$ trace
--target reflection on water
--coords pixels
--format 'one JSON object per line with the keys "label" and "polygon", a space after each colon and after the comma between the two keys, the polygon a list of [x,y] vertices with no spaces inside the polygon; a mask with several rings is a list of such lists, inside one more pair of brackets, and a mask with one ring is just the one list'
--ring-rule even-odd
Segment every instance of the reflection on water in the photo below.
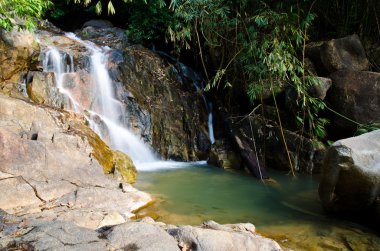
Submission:
{"label": "reflection on water", "polygon": [[137,188],[150,193],[156,197],[156,202],[153,206],[142,211],[139,213],[155,216],[157,220],[172,224],[185,224],[198,225],[207,220],[212,219],[220,223],[252,222],[259,232],[278,241],[284,247],[288,247],[300,250],[380,250],[380,238],[357,225],[332,219],[325,216],[318,200],[317,190],[318,180],[310,176],[302,176],[293,178],[282,173],[272,173],[271,177],[275,179],[277,183],[265,184],[249,176],[225,171],[204,165],[198,165],[182,169],[166,170],[155,172],[139,172],[137,184]]}

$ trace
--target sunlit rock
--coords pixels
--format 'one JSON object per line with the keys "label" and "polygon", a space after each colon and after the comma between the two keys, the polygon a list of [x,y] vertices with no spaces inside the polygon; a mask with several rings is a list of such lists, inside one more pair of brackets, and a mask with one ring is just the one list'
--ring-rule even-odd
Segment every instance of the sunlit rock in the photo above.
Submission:
{"label": "sunlit rock", "polygon": [[323,170],[323,175],[319,187],[319,194],[322,204],[327,211],[339,215],[355,219],[368,219],[372,223],[376,221],[375,225],[378,229],[380,222],[378,222],[379,217],[378,202],[380,195],[380,129],[363,135],[337,141],[330,147],[324,161]]}

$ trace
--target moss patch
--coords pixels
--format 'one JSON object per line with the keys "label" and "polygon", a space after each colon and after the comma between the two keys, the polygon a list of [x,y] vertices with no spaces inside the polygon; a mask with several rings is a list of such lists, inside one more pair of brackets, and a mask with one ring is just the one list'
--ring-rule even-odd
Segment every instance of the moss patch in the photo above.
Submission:
{"label": "moss patch", "polygon": [[115,151],[111,150],[107,144],[95,133],[88,127],[82,123],[78,121],[71,121],[70,125],[71,129],[77,134],[86,138],[91,146],[92,148],[92,155],[99,163],[103,168],[104,174],[110,174],[121,177],[122,181],[130,183],[134,183],[136,179],[137,173],[136,169],[132,161],[129,156],[119,151]]}

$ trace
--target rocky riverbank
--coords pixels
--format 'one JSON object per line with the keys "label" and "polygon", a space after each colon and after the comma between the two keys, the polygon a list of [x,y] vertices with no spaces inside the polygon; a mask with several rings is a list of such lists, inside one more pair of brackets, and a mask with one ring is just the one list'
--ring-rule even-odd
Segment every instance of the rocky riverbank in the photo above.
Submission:
{"label": "rocky riverbank", "polygon": [[[146,218],[139,222],[131,221],[134,211],[150,203],[152,199],[148,194],[135,189],[124,180],[130,180],[122,174],[135,175],[135,170],[132,163],[126,155],[110,150],[102,140],[85,125],[83,118],[78,115],[0,95],[0,155],[1,159],[0,172],[0,209],[0,249],[11,250],[232,250],[282,250],[275,241],[265,238],[255,233],[255,227],[251,224],[220,225],[214,222],[207,222],[200,227],[166,225]],[[107,155],[115,171],[111,176],[106,176],[98,156]],[[116,156],[117,160],[111,159],[109,155]],[[94,146],[91,142],[98,142]]]}
{"label": "rocky riverbank", "polygon": [[[258,235],[252,224],[221,225],[211,221],[199,227],[165,225],[146,218],[139,222],[131,221],[135,211],[153,202],[151,196],[132,187],[136,174],[136,168],[129,156],[119,151],[114,151],[89,127],[88,112],[95,101],[91,100],[94,90],[88,85],[92,77],[87,67],[90,55],[83,44],[66,36],[58,29],[45,23],[45,29],[37,31],[38,35],[23,31],[1,32],[0,47],[0,195],[0,249],[13,250],[200,250],[282,250],[276,242]],[[128,113],[130,124],[125,124],[153,146],[163,157],[187,160],[195,160],[205,156],[210,144],[202,117],[202,97],[193,86],[187,86],[185,80],[176,82],[176,69],[155,54],[143,48],[126,46],[119,29],[105,29],[96,40],[113,48],[108,50],[109,63],[108,68],[113,83],[117,88],[117,96]],[[80,113],[66,111],[74,103],[67,102],[68,97],[59,92],[56,73],[46,71],[53,62],[42,62],[51,46],[57,49],[69,68],[62,76],[66,79],[64,89],[72,89],[73,100],[79,100],[82,105]],[[82,35],[90,33],[89,28]]]}
{"label": "rocky riverbank", "polygon": [[274,241],[263,237],[255,233],[255,227],[250,223],[242,224],[221,225],[212,221],[205,222],[201,227],[167,225],[159,222],[155,222],[150,218],[145,218],[140,222],[132,221],[116,225],[108,225],[95,230],[81,227],[70,222],[56,221],[51,222],[38,219],[19,218],[0,211],[0,248],[12,250],[148,250],[164,250],[168,251],[181,250],[269,250],[271,251],[281,250],[280,246]]}

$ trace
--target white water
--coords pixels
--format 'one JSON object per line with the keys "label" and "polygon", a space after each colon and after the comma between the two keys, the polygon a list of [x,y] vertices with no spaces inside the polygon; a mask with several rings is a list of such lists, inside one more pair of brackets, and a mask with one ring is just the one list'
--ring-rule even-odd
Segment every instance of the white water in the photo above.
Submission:
{"label": "white water", "polygon": [[208,112],[208,126],[209,138],[212,145],[213,143],[214,145],[215,141],[213,126],[213,112],[212,114],[213,109],[212,102],[208,102],[205,95],[204,94],[204,89],[205,89],[202,81],[198,74],[196,73],[190,68],[184,64],[179,62],[174,58],[164,52],[160,52],[161,55],[164,55],[169,58],[173,61],[177,63],[178,63],[181,72],[185,72],[184,77],[192,80],[193,82],[193,86],[196,88],[197,92],[202,93],[202,97],[205,105],[205,107]]}
{"label": "white water", "polygon": [[214,144],[215,142],[214,132],[213,127],[213,121],[212,108],[213,110],[212,104],[210,101],[208,104],[209,115],[208,113],[208,124],[209,136],[211,144]]}
{"label": "white water", "polygon": [[[63,53],[60,53],[55,47],[50,47],[46,55],[43,63],[45,71],[50,71],[55,73],[55,78],[57,86],[62,94],[64,94],[67,108],[76,112],[81,112],[89,121],[90,127],[115,150],[119,150],[128,154],[132,159],[138,170],[145,170],[150,171],[165,168],[178,168],[189,164],[167,161],[157,161],[152,151],[136,136],[123,126],[122,121],[125,120],[123,104],[115,98],[115,91],[106,66],[107,62],[107,48],[101,48],[88,41],[83,41],[70,32],[66,36],[79,42],[84,45],[91,54],[90,60],[91,62],[90,71],[92,79],[89,87],[94,89],[93,94],[91,107],[86,113],[83,107],[74,97],[69,88],[65,88],[64,75],[74,71],[73,57],[68,58],[69,64],[67,64]],[[103,127],[100,126],[99,120],[103,123]]]}
{"label": "white water", "polygon": [[[65,101],[67,108],[76,112],[80,111],[79,110],[78,107],[80,106],[79,105],[74,99],[69,91],[64,87],[63,78],[65,73],[70,72],[70,70],[73,70],[73,66],[65,67],[65,61],[63,57],[57,49],[53,47],[50,47],[48,52],[46,53],[45,58],[43,62],[43,67],[44,71],[50,72],[54,72],[55,74],[55,79],[57,87],[62,94],[64,95]],[[68,72],[67,68],[69,68]]]}

